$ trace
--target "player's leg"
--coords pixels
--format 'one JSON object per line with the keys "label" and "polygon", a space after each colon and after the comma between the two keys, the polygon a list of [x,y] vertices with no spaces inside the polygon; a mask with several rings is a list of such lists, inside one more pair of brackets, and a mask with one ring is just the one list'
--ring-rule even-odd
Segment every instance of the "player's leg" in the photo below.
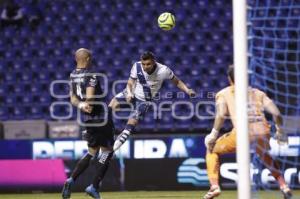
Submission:
{"label": "player's leg", "polygon": [[97,153],[99,151],[99,147],[95,147],[95,148],[90,147],[89,146],[88,151],[81,159],[77,164],[71,175],[71,180],[72,178],[75,182],[78,177],[79,176],[88,168],[90,161]]}
{"label": "player's leg", "polygon": [[134,103],[133,101],[134,107],[134,109],[130,115],[127,123],[124,129],[121,133],[117,138],[114,144],[113,150],[115,151],[119,149],[126,141],[129,137],[134,131],[136,126],[137,126],[140,119],[144,119],[143,118],[146,113],[148,109],[151,104],[148,102],[138,101],[140,100],[135,99]]}
{"label": "player's leg", "polygon": [[[88,152],[78,161],[70,177],[65,181],[62,192],[62,197],[63,199],[67,199],[70,198],[71,194],[71,188],[73,184],[74,184],[76,180],[88,167],[90,163],[90,160],[96,155],[99,150],[99,147],[95,146],[96,147],[90,147],[88,148]],[[92,139],[89,133],[87,132],[91,129],[83,127],[82,127],[81,128],[83,139],[88,141],[88,145],[90,145],[91,139]]]}
{"label": "player's leg", "polygon": [[273,177],[275,178],[279,185],[280,189],[282,192],[284,196],[284,199],[288,199],[292,197],[292,194],[290,189],[285,181],[285,180],[280,170],[279,163],[272,158],[268,152],[270,148],[269,142],[270,136],[268,135],[264,135],[266,136],[261,136],[256,139],[256,152],[259,156],[261,159],[263,163],[270,171]]}
{"label": "player's leg", "polygon": [[[118,110],[120,106],[120,104],[117,98],[117,97],[114,97],[110,102],[108,106],[109,107],[114,111]],[[120,94],[116,95],[118,96]]]}
{"label": "player's leg", "polygon": [[[114,151],[119,149],[122,145],[128,138],[129,136],[133,131],[138,122],[133,119],[129,119],[126,126],[122,132],[118,137],[115,142],[114,149]],[[125,91],[118,93],[110,102],[108,107],[110,112],[114,111],[118,111],[120,107],[120,103],[126,103],[125,92]]]}
{"label": "player's leg", "polygon": [[223,154],[236,152],[235,151],[236,147],[236,136],[235,131],[231,131],[233,132],[228,133],[217,139],[216,143],[213,147],[212,152],[207,151],[206,156],[206,161],[208,177],[210,182],[210,189],[207,193],[203,198],[206,199],[211,199],[220,195],[221,191],[219,184],[219,169],[220,167],[219,156]]}
{"label": "player's leg", "polygon": [[114,133],[113,132],[114,128],[109,124],[108,123],[105,127],[101,128],[101,133],[100,131],[95,135],[95,139],[97,139],[97,144],[100,145],[100,150],[95,162],[95,174],[92,181],[92,184],[88,186],[85,190],[87,194],[94,198],[101,198],[98,189],[99,191],[99,185],[102,181],[106,173],[113,155],[112,145],[114,141],[113,137]]}
{"label": "player's leg", "polygon": [[134,118],[130,118],[127,122],[127,123],[124,129],[120,134],[115,141],[113,148],[114,151],[118,150],[126,141],[129,137],[134,131],[134,130],[138,123],[138,120]]}
{"label": "player's leg", "polygon": [[97,160],[95,164],[95,174],[93,178],[92,184],[90,185],[85,189],[86,193],[94,198],[100,198],[99,190],[99,186],[100,182],[102,182],[107,171],[109,166],[109,164],[113,156],[113,152],[112,147],[109,148],[105,147],[101,147]]}
{"label": "player's leg", "polygon": [[[70,198],[71,194],[71,188],[72,186],[75,182],[78,177],[88,168],[91,158],[94,157],[95,153],[94,155],[90,155],[93,153],[89,152],[87,153],[86,153],[76,165],[76,166],[71,175],[70,178],[67,179],[64,184],[62,192],[62,197],[63,199],[67,199]],[[96,152],[96,149],[95,150]]]}

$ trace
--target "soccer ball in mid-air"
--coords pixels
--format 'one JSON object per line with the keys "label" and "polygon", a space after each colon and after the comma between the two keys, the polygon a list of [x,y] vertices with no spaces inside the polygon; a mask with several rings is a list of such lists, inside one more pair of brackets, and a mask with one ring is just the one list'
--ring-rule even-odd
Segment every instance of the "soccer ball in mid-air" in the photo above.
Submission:
{"label": "soccer ball in mid-air", "polygon": [[175,26],[175,19],[174,15],[168,12],[165,12],[161,14],[158,18],[158,24],[160,28],[166,31],[173,29]]}

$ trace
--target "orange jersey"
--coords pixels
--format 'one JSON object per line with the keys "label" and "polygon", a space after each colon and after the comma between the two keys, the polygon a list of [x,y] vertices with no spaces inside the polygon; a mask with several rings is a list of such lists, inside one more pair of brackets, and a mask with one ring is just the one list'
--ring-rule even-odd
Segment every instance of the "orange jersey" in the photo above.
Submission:
{"label": "orange jersey", "polygon": [[[272,100],[268,98],[266,94],[258,89],[253,88],[249,87],[248,90],[248,111],[249,131],[250,135],[256,135],[269,134],[270,128],[270,127],[265,117],[264,113],[264,109]],[[219,91],[216,95],[216,105],[222,104],[225,108],[225,113],[230,117],[234,127],[236,127],[236,116],[235,105],[234,90],[234,86],[229,86]]]}

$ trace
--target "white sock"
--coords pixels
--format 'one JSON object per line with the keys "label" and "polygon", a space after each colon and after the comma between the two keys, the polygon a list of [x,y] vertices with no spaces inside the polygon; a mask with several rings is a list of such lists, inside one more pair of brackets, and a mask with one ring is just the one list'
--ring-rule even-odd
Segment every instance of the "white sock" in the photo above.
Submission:
{"label": "white sock", "polygon": [[131,131],[129,131],[125,129],[125,130],[122,131],[122,132],[117,138],[114,144],[113,149],[115,151],[119,149],[126,141],[129,137],[131,133],[129,132]]}

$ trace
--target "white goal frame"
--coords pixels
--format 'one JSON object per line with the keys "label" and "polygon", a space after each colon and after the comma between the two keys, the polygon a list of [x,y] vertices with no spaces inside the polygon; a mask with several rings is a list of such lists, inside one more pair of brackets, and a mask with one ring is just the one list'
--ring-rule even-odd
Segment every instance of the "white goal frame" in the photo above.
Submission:
{"label": "white goal frame", "polygon": [[236,110],[237,150],[238,176],[238,199],[251,199],[250,167],[250,154],[248,128],[247,102],[248,78],[247,70],[248,66],[247,49],[247,4],[246,0],[233,0],[233,29],[234,51],[234,60],[235,72],[234,76],[235,80],[235,96]]}

